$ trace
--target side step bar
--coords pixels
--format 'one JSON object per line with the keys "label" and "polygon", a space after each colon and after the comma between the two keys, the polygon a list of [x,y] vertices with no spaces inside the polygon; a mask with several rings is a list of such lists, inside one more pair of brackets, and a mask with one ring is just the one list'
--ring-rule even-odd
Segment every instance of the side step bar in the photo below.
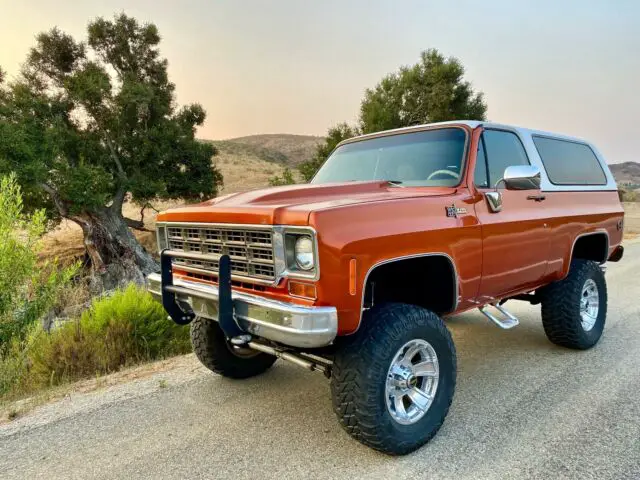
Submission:
{"label": "side step bar", "polygon": [[[503,329],[510,329],[518,325],[519,325],[519,321],[514,315],[509,312],[503,307],[496,303],[497,304],[489,304],[479,307],[479,311],[483,314],[490,320]],[[503,317],[498,317],[486,309],[491,306],[501,313]]]}

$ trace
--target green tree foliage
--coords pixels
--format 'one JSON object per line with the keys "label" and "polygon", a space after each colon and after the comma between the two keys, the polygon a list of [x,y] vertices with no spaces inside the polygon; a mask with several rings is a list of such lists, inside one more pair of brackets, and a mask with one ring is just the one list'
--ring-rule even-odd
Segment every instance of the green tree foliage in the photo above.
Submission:
{"label": "green tree foliage", "polygon": [[421,53],[419,62],[412,66],[403,66],[398,71],[385,76],[373,89],[367,89],[361,103],[358,127],[353,127],[343,124],[330,128],[325,143],[320,145],[313,159],[301,165],[300,169],[305,179],[310,180],[339,142],[352,136],[414,125],[454,120],[485,120],[487,107],[484,101],[482,93],[474,91],[470,83],[464,80],[464,68],[459,60],[453,57],[446,58],[435,49],[429,49]]}
{"label": "green tree foliage", "polygon": [[173,85],[167,77],[167,61],[160,56],[158,31],[154,24],[141,24],[123,13],[112,20],[98,18],[89,24],[87,42],[78,41],[56,28],[37,36],[36,45],[30,52],[20,75],[15,81],[0,85],[0,173],[15,171],[25,194],[25,204],[30,208],[49,207],[54,217],[71,219],[83,228],[85,244],[93,268],[105,283],[110,278],[141,280],[143,274],[157,269],[156,262],[140,245],[128,227],[143,228],[142,222],[123,218],[122,209],[126,196],[143,205],[156,198],[200,199],[215,195],[223,177],[210,163],[216,148],[194,139],[195,129],[206,119],[203,108],[196,104],[176,109]]}
{"label": "green tree foliage", "polygon": [[287,167],[283,171],[281,176],[276,175],[269,178],[269,184],[272,186],[279,186],[295,184],[296,182],[293,176],[291,169]]}
{"label": "green tree foliage", "polygon": [[346,139],[351,138],[360,134],[358,128],[351,126],[346,123],[341,123],[330,128],[328,131],[325,141],[318,146],[314,157],[310,160],[301,164],[299,169],[305,181],[310,181],[318,170],[326,160],[330,154],[340,142]]}
{"label": "green tree foliage", "polygon": [[39,260],[40,245],[39,241],[45,229],[45,212],[39,209],[29,216],[24,213],[21,191],[14,176],[0,178],[0,357],[12,341],[22,342],[29,327],[53,306],[62,288],[66,285],[77,270],[75,266],[58,270],[56,263],[42,264]]}
{"label": "green tree foliage", "polygon": [[372,89],[367,89],[360,110],[360,126],[363,133],[369,133],[389,129],[429,123],[463,119],[472,120],[485,120],[487,106],[484,102],[482,93],[475,93],[470,83],[463,80],[464,68],[458,59],[452,57],[446,58],[434,48],[422,52],[419,63],[412,66],[403,66],[396,72],[386,76]]}

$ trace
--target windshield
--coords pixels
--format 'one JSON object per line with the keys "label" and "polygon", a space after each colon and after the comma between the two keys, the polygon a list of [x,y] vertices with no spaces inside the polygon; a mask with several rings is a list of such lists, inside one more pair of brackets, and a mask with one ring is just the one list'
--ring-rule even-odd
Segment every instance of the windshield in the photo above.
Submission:
{"label": "windshield", "polygon": [[385,136],[346,144],[336,149],[310,183],[315,184],[338,182],[387,180],[401,186],[457,186],[460,182],[466,135],[465,131],[459,128],[446,128]]}

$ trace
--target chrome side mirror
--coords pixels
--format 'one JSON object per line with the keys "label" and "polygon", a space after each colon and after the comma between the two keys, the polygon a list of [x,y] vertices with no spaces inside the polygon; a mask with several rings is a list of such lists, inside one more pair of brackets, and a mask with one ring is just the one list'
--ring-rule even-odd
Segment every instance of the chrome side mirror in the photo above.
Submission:
{"label": "chrome side mirror", "polygon": [[499,213],[502,209],[502,195],[498,190],[494,191],[486,192],[485,195],[489,208],[492,213]]}
{"label": "chrome side mirror", "polygon": [[[516,166],[510,166],[505,169],[504,175],[502,181],[508,190],[540,190],[541,174],[540,170],[537,166],[529,165],[518,165]],[[496,185],[496,189],[500,182],[500,181]]]}
{"label": "chrome side mirror", "polygon": [[503,178],[498,181],[495,186],[495,190],[490,192],[485,193],[489,209],[493,213],[499,213],[502,209],[502,195],[498,189],[499,185],[503,182],[507,190],[539,190],[541,182],[541,173],[538,167],[531,165],[518,165],[516,166],[510,166],[505,169]]}

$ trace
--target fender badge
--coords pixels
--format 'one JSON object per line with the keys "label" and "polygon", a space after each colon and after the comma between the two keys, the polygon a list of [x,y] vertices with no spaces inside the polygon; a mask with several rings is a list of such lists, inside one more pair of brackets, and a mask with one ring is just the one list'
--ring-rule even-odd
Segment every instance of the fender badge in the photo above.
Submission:
{"label": "fender badge", "polygon": [[445,207],[446,209],[446,216],[449,217],[454,218],[458,218],[458,216],[467,214],[467,208],[457,207],[453,204],[450,206]]}

